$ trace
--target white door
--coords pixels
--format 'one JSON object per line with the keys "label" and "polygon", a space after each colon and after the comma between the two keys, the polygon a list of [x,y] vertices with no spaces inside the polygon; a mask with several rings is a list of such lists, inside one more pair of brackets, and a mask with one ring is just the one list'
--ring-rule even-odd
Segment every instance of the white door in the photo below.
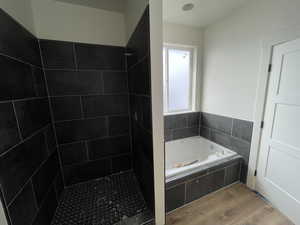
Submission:
{"label": "white door", "polygon": [[296,225],[300,225],[300,39],[288,42],[274,47],[273,51],[272,64],[273,69],[270,76],[266,106],[265,119],[265,127],[263,131],[258,168],[257,181],[257,190],[269,200],[272,204],[293,221]]}

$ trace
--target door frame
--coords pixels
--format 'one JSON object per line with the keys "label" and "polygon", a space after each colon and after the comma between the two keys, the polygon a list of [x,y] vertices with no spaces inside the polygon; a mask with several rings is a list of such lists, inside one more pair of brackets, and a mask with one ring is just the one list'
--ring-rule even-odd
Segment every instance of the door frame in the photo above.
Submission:
{"label": "door frame", "polygon": [[256,179],[255,172],[258,166],[262,133],[261,122],[264,120],[268,84],[269,84],[269,78],[270,74],[269,70],[269,66],[272,62],[273,48],[274,46],[300,38],[300,27],[295,27],[292,29],[285,29],[270,33],[261,42],[261,56],[259,74],[259,78],[256,92],[256,96],[254,114],[254,123],[253,130],[252,143],[250,151],[249,166],[248,173],[247,186],[255,190],[257,189],[256,184]]}

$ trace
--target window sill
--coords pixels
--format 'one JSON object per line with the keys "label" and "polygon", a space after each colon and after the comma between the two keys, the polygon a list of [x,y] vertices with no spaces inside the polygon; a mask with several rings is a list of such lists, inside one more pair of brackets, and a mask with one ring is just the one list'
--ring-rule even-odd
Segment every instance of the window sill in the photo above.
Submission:
{"label": "window sill", "polygon": [[191,113],[196,113],[201,111],[197,111],[193,110],[191,111],[184,111],[176,112],[168,113],[164,113],[164,116],[177,115]]}

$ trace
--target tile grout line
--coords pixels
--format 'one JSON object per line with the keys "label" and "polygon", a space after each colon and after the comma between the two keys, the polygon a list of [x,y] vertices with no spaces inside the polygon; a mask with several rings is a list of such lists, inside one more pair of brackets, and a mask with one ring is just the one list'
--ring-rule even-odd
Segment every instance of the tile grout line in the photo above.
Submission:
{"label": "tile grout line", "polygon": [[48,96],[43,96],[41,97],[33,97],[27,98],[17,99],[13,99],[0,101],[0,104],[15,102],[29,101],[36,100],[46,99],[47,97]]}
{"label": "tile grout line", "polygon": [[50,94],[48,85],[48,81],[47,79],[45,67],[43,54],[40,42],[40,40],[38,40],[38,44],[40,53],[42,68],[45,82],[47,94],[48,96],[48,101],[50,114],[52,127],[54,133],[56,145],[56,151],[58,155],[58,158],[61,172],[62,176],[62,178],[64,186],[65,186],[65,177],[64,177],[62,164],[61,157],[58,144],[57,132],[56,131],[55,120],[54,116],[53,111]]}
{"label": "tile grout line", "polygon": [[8,149],[4,152],[0,154],[0,158],[7,154],[11,151],[15,149],[15,148],[29,140],[40,133],[40,132],[44,130],[48,127],[50,123],[46,125],[38,130],[34,132],[29,136],[23,139],[18,143]]}
{"label": "tile grout line", "polygon": [[[10,201],[8,204],[8,207],[10,207],[10,206],[21,193],[29,182],[31,182],[32,179],[36,174],[48,160],[49,157],[47,157],[47,158],[43,160],[40,164],[34,171],[24,184],[20,189]],[[54,152],[51,154],[55,154]]]}
{"label": "tile grout line", "polygon": [[[1,195],[0,202],[2,197],[3,200],[2,203],[3,201],[4,205],[3,203],[4,213],[7,219],[8,224],[11,225],[12,225],[12,221],[11,216],[9,212],[8,204],[4,196],[4,193],[2,189],[2,185],[0,185],[0,191],[2,196]],[[1,201],[0,203],[1,205]]]}
{"label": "tile grout line", "polygon": [[[17,125],[18,133],[19,133],[19,137],[21,141],[24,140],[21,132],[19,121],[17,114],[15,104],[13,100],[12,103],[13,108],[16,121]],[[20,144],[19,142],[18,144]]]}
{"label": "tile grout line", "polygon": [[65,146],[75,144],[77,144],[85,141],[88,142],[102,140],[108,139],[112,139],[124,137],[128,137],[129,136],[128,133],[123,133],[123,134],[112,136],[104,136],[95,138],[87,139],[80,140],[66,143],[62,143],[58,145],[61,146]]}

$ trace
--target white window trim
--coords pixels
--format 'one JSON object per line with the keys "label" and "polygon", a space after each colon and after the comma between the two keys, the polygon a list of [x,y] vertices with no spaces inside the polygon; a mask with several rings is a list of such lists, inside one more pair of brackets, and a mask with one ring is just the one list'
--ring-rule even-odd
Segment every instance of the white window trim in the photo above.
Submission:
{"label": "white window trim", "polygon": [[[167,91],[164,90],[164,115],[182,114],[183,113],[196,112],[196,96],[197,70],[198,66],[197,59],[197,54],[198,54],[196,46],[191,46],[175,44],[164,43],[163,49],[166,56],[164,57],[165,61],[164,63],[165,67],[163,72],[164,76],[163,80],[164,80],[165,87],[167,87]],[[190,69],[190,88],[191,86],[189,93],[189,108],[180,110],[168,111],[168,94],[169,96],[168,89],[168,82],[166,74],[168,73],[168,61],[168,49],[176,49],[189,51],[191,52]]]}

